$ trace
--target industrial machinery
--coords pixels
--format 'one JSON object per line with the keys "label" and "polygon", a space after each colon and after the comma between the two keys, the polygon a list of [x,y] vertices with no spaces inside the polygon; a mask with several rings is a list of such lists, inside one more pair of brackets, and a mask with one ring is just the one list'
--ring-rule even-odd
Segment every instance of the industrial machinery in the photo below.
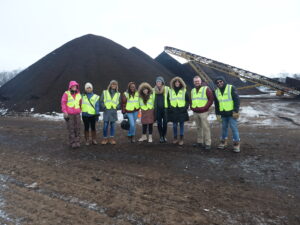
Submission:
{"label": "industrial machinery", "polygon": [[207,84],[214,90],[214,84],[211,79],[203,70],[199,65],[203,65],[219,71],[254,83],[253,85],[240,88],[242,89],[250,87],[266,86],[277,91],[276,94],[278,95],[282,95],[285,93],[292,96],[300,96],[300,91],[295,88],[287,86],[287,85],[281,82],[267,77],[259,74],[255,73],[233,66],[226,64],[204,57],[188,52],[175,48],[166,46],[164,50],[166,53],[181,57],[187,60],[192,67]]}

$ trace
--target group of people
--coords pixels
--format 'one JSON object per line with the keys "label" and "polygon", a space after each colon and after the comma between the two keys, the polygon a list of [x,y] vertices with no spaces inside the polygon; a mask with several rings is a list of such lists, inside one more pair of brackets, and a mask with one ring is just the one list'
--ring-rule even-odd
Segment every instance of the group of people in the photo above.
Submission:
{"label": "group of people", "polygon": [[136,123],[139,112],[141,112],[142,134],[138,141],[143,142],[143,141],[152,142],[153,125],[156,121],[161,144],[167,142],[166,136],[168,122],[173,122],[173,144],[177,144],[181,146],[184,144],[184,123],[189,120],[188,108],[193,111],[197,129],[197,141],[193,146],[207,150],[211,149],[211,133],[208,118],[209,110],[212,104],[215,103],[215,113],[222,126],[221,138],[218,148],[223,149],[227,148],[228,131],[229,125],[233,135],[233,152],[240,152],[240,142],[237,119],[239,118],[239,97],[234,86],[226,83],[225,79],[221,77],[214,79],[217,87],[214,92],[206,85],[201,80],[200,76],[195,76],[193,79],[194,88],[189,92],[183,79],[179,77],[174,77],[167,86],[163,77],[157,76],[154,88],[148,83],[144,82],[138,86],[133,82],[128,83],[127,90],[123,93],[119,93],[118,82],[115,80],[111,80],[106,90],[99,96],[93,92],[93,85],[90,83],[86,83],[84,88],[85,90],[84,94],[80,94],[79,84],[73,80],[69,84],[69,88],[63,95],[61,101],[62,112],[66,121],[69,134],[69,143],[72,148],[76,148],[80,147],[80,132],[81,114],[84,127],[85,145],[97,144],[96,135],[96,122],[99,121],[100,111],[103,111],[103,136],[102,145],[110,144],[115,145],[115,125],[118,118],[117,111],[121,110],[123,114],[129,120],[128,140],[132,143],[136,142]]}

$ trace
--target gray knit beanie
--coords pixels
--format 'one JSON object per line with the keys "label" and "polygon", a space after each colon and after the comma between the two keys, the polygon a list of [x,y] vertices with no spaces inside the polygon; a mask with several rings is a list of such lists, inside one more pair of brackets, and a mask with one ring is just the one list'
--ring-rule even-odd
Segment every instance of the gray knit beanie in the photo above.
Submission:
{"label": "gray knit beanie", "polygon": [[163,77],[159,76],[156,78],[156,82],[161,81],[164,85],[165,83],[165,81]]}

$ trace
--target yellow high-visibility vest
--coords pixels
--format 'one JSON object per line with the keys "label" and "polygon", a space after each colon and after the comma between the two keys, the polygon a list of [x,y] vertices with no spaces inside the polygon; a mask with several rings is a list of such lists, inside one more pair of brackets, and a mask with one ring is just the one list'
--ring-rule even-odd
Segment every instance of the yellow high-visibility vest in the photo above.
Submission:
{"label": "yellow high-visibility vest", "polygon": [[140,96],[139,100],[139,103],[142,110],[146,110],[153,109],[154,107],[154,102],[155,96],[156,95],[152,94],[149,96],[149,100],[148,98],[146,105],[144,102],[142,98]]}
{"label": "yellow high-visibility vest", "polygon": [[64,92],[66,93],[68,97],[67,106],[71,108],[78,109],[80,108],[80,101],[82,97],[81,98],[81,94],[77,93],[79,94],[76,94],[75,100],[73,97],[74,96],[72,96],[70,91],[69,91]]}
{"label": "yellow high-visibility vest", "polygon": [[234,108],[234,104],[231,93],[232,89],[232,85],[229,85],[227,84],[224,91],[224,92],[222,96],[221,92],[219,88],[216,89],[215,93],[219,103],[219,110],[222,111],[232,111]]}
{"label": "yellow high-visibility vest", "polygon": [[96,110],[95,109],[96,103],[99,99],[99,96],[95,94],[92,94],[94,95],[90,98],[90,102],[89,100],[87,96],[88,95],[83,95],[82,102],[82,112],[83,112],[87,113],[91,115],[95,115],[96,114]]}
{"label": "yellow high-visibility vest", "polygon": [[129,111],[135,111],[133,110],[138,109],[140,108],[139,101],[139,96],[137,90],[134,95],[135,96],[129,95],[129,93],[128,92],[124,92],[125,98],[126,96],[127,101],[125,109]]}
{"label": "yellow high-visibility vest", "polygon": [[112,99],[111,96],[111,95],[109,91],[108,90],[104,90],[104,104],[107,110],[108,109],[116,109],[119,103],[119,101],[120,93],[118,92],[115,93]]}
{"label": "yellow high-visibility vest", "polygon": [[185,96],[186,94],[186,89],[180,89],[176,95],[176,93],[174,89],[170,89],[170,103],[172,107],[184,107],[186,104]]}
{"label": "yellow high-visibility vest", "polygon": [[208,100],[206,93],[208,87],[207,86],[203,86],[199,89],[198,93],[196,89],[197,88],[193,88],[191,92],[191,98],[192,104],[192,108],[204,107],[207,104]]}

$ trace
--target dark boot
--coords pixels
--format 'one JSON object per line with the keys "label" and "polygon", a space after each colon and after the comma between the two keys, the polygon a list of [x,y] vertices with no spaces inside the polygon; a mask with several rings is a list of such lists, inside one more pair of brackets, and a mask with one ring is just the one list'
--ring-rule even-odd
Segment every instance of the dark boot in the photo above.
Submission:
{"label": "dark boot", "polygon": [[178,141],[177,136],[174,136],[173,144],[178,144]]}
{"label": "dark boot", "polygon": [[181,147],[184,143],[183,138],[185,137],[182,135],[181,134],[179,144]]}
{"label": "dark boot", "polygon": [[160,143],[164,143],[164,139],[163,136],[160,136]]}

